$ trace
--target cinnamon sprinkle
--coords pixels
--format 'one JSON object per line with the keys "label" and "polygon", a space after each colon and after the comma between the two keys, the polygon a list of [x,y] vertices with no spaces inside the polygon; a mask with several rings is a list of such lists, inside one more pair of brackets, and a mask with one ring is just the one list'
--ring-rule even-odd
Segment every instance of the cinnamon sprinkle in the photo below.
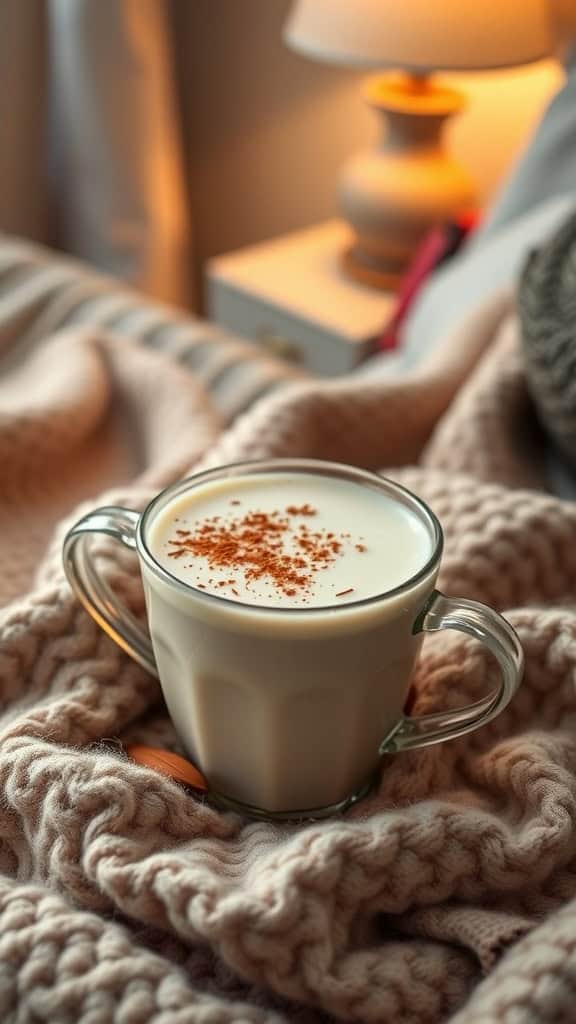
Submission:
{"label": "cinnamon sprinkle", "polygon": [[[169,539],[169,557],[176,559],[184,555],[205,559],[209,570],[226,570],[242,574],[246,589],[259,580],[266,579],[287,597],[308,596],[314,577],[343,555],[345,548],[344,539],[346,535],[320,529],[311,532],[305,523],[294,524],[292,517],[311,517],[317,515],[317,509],[306,503],[300,506],[290,505],[283,512],[275,510],[268,513],[256,510],[205,519],[197,523],[193,529],[175,529],[175,536]],[[230,578],[215,580],[209,577],[208,584],[220,588],[231,586],[233,595],[238,596],[236,577],[231,574]],[[348,588],[335,596],[339,597],[351,592],[355,588]],[[241,503],[235,499],[229,503],[236,505]]]}
{"label": "cinnamon sprinkle", "polygon": [[286,511],[289,515],[312,516],[317,515],[317,510],[313,508],[307,503],[299,507],[292,505],[287,507]]}

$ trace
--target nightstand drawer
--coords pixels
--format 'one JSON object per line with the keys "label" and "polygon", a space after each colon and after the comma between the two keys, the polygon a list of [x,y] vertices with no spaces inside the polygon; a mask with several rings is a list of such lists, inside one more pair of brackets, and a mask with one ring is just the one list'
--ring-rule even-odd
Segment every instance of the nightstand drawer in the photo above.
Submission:
{"label": "nightstand drawer", "polygon": [[345,229],[339,221],[329,222],[213,259],[209,262],[207,280],[208,314],[217,324],[256,342],[273,354],[321,376],[332,377],[348,373],[371,354],[391,314],[394,304],[393,297],[346,279],[339,262]]}
{"label": "nightstand drawer", "polygon": [[218,324],[255,341],[271,353],[321,376],[337,376],[347,373],[366,358],[374,348],[374,340],[370,339],[359,342],[352,342],[314,324],[308,323],[286,312],[267,305],[239,292],[220,282],[209,281],[209,316]]}

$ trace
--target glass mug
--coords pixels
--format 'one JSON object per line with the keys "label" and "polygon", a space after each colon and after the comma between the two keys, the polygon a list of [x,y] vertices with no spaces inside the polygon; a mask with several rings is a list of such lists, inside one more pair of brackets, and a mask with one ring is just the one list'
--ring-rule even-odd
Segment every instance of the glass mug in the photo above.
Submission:
{"label": "glass mug", "polygon": [[[362,469],[310,459],[274,459],[226,465],[175,483],[155,497],[142,514],[119,507],[103,507],[83,517],[66,536],[62,557],[69,582],[86,609],[107,633],[144,668],[159,677],[168,710],[186,752],[208,780],[209,796],[218,804],[252,816],[288,818],[319,817],[342,811],[369,790],[383,755],[458,737],[489,722],[507,705],[518,687],[524,659],[516,632],[497,612],[477,602],[444,596],[434,589],[444,542],[440,522],[422,500],[395,482]],[[156,560],[149,544],[150,529],[159,513],[192,489],[262,473],[325,476],[366,486],[405,506],[425,528],[431,544],[426,562],[407,582],[377,596],[326,607],[293,608],[252,605],[201,590],[177,578]],[[413,669],[425,632],[458,629],[484,643],[498,661],[502,676],[495,691],[472,704],[416,718],[403,714]],[[108,534],[137,553],[144,589],[150,635],[114,594],[96,570],[88,542],[92,534]]]}

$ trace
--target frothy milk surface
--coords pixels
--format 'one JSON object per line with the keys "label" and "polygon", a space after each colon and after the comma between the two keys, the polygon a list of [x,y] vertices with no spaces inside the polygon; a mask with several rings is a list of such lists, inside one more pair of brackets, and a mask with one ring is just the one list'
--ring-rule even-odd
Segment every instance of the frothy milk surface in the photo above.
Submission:
{"label": "frothy milk surface", "polygon": [[409,508],[381,492],[348,480],[303,473],[284,472],[256,474],[208,482],[180,495],[155,516],[148,528],[147,543],[156,561],[173,576],[189,586],[239,602],[263,606],[299,609],[340,605],[384,594],[409,580],[422,569],[432,554],[432,540],[427,526]]}

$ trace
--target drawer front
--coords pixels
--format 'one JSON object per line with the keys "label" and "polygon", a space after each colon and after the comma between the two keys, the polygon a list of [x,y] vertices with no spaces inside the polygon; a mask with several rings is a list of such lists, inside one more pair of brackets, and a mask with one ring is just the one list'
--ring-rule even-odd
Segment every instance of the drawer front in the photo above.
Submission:
{"label": "drawer front", "polygon": [[318,325],[308,323],[291,314],[267,305],[253,297],[240,292],[222,282],[208,279],[208,310],[210,318],[221,326],[256,342],[272,355],[301,366],[315,374],[328,377],[346,374],[368,356],[373,349],[372,341],[352,341],[327,330]]}

